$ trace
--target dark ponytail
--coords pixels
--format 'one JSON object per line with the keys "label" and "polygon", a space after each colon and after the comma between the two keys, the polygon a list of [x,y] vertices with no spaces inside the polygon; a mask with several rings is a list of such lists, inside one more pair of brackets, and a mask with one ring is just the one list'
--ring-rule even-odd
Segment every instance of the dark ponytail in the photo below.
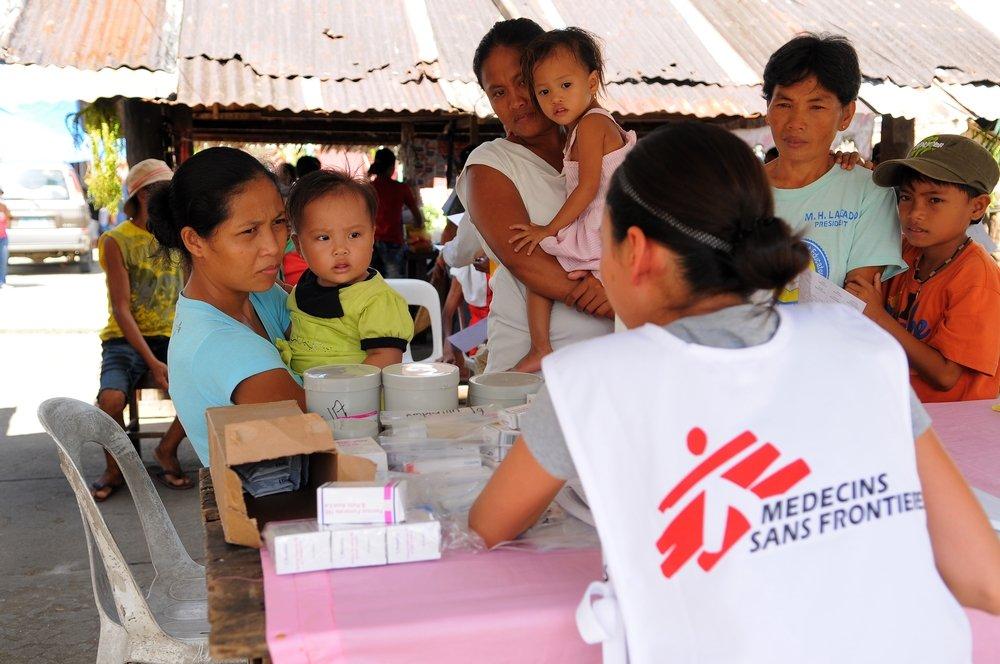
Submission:
{"label": "dark ponytail", "polygon": [[620,243],[631,226],[639,227],[648,237],[669,247],[680,256],[689,288],[694,296],[733,293],[745,297],[758,290],[778,290],[808,266],[809,251],[784,221],[775,218],[772,193],[762,166],[749,147],[725,129],[701,123],[679,123],[660,128],[639,141],[613,176],[607,197],[613,237]]}
{"label": "dark ponytail", "polygon": [[249,183],[259,178],[266,178],[277,186],[274,176],[264,165],[248,153],[230,147],[214,147],[196,153],[178,168],[169,184],[152,193],[148,200],[149,212],[148,228],[163,249],[169,253],[179,252],[187,262],[191,259],[181,237],[181,229],[191,226],[201,237],[209,237],[219,225],[229,217],[229,203],[232,196],[238,193]]}

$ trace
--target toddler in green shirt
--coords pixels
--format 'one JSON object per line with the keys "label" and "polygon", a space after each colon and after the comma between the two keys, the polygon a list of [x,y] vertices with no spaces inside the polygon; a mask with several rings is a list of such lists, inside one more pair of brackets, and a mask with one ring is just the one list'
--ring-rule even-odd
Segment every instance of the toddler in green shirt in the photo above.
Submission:
{"label": "toddler in green shirt", "polygon": [[377,198],[370,183],[355,179],[345,173],[331,170],[319,170],[300,178],[291,189],[287,203],[287,211],[295,246],[309,266],[287,298],[291,321],[288,341],[279,340],[277,344],[283,359],[298,375],[312,367],[334,364],[368,364],[379,368],[401,362],[403,354],[413,335],[413,322],[404,299],[370,266],[374,243],[374,229]]}

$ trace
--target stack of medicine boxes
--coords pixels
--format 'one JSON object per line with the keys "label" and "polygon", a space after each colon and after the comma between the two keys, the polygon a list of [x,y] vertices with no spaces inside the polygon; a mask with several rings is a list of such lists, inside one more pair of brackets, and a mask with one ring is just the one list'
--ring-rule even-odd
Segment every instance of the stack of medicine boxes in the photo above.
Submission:
{"label": "stack of medicine boxes", "polygon": [[[441,524],[425,509],[406,507],[406,480],[377,479],[373,482],[329,482],[317,488],[317,519],[267,523],[263,532],[267,548],[279,574],[434,560],[441,557]],[[385,478],[387,470],[385,452],[370,438],[337,442],[338,446],[354,455],[369,456],[376,464],[378,478]]]}

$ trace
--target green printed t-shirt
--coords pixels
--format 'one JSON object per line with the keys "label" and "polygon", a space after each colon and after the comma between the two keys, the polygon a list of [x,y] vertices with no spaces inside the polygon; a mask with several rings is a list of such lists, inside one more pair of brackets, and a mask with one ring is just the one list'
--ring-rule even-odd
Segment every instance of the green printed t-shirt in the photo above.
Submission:
{"label": "green printed t-shirt", "polygon": [[[167,261],[159,254],[159,246],[152,234],[128,221],[101,235],[99,246],[99,263],[107,271],[105,248],[107,242],[112,240],[117,243],[128,275],[130,291],[130,309],[143,337],[171,336],[176,303],[182,284],[182,273],[179,261]],[[100,334],[101,341],[125,337],[113,313],[109,294],[108,301],[109,321]]]}
{"label": "green printed t-shirt", "polygon": [[907,269],[901,253],[901,233],[894,190],[874,185],[871,172],[861,167],[848,171],[836,165],[815,182],[797,189],[772,189],[775,201],[776,215],[787,222],[794,231],[803,231],[812,259],[810,268],[839,286],[843,286],[848,272],[861,267],[887,266],[881,278],[885,280]]}

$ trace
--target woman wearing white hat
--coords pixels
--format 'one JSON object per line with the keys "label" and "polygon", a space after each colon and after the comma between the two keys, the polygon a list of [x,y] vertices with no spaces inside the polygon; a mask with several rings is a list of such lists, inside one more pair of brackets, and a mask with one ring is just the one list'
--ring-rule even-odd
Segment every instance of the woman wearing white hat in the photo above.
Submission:
{"label": "woman wearing white hat", "polygon": [[[127,200],[124,207],[129,219],[101,236],[99,247],[99,260],[106,274],[109,316],[107,326],[101,331],[102,359],[98,406],[124,427],[123,414],[128,395],[142,377],[148,373],[161,390],[169,387],[166,361],[176,302],[182,283],[180,262],[167,260],[161,253],[159,245],[147,228],[149,194],[172,179],[172,171],[163,161],[149,158],[133,166],[126,177]],[[171,489],[189,489],[194,485],[181,469],[176,451],[185,433],[176,417],[153,453],[161,468],[154,474],[160,482]],[[123,475],[111,456],[105,453],[107,464],[104,474],[91,486],[95,501],[104,501],[124,485]]]}

